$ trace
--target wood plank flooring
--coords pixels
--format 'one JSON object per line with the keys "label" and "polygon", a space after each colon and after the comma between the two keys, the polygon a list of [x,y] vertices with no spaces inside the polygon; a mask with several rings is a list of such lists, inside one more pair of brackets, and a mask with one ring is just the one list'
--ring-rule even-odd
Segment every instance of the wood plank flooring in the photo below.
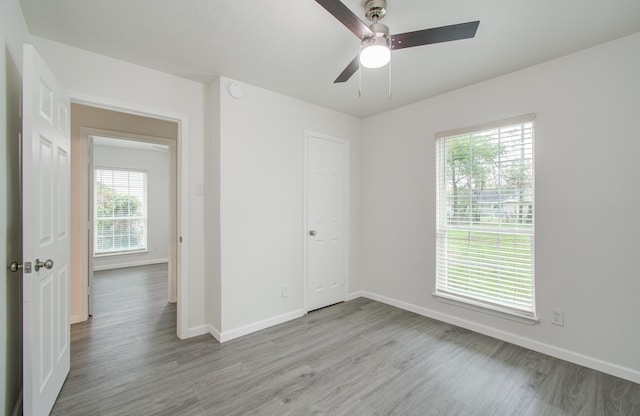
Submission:
{"label": "wood plank flooring", "polygon": [[176,308],[166,302],[166,266],[157,265],[95,273],[95,317],[89,322],[72,325],[71,371],[53,410],[52,415],[293,415],[357,416],[362,415],[414,415],[418,416],[491,415],[612,415],[629,416],[640,415],[640,385],[559,360],[481,335],[373,301],[361,298],[316,311],[296,320],[261,331],[220,345],[208,335],[181,341],[176,337]]}

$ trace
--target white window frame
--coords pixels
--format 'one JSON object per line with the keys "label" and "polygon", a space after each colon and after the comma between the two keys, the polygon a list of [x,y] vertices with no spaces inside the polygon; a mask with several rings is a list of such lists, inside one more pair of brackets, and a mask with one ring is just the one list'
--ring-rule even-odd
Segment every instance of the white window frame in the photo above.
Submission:
{"label": "white window frame", "polygon": [[[103,166],[94,166],[93,173],[93,198],[94,202],[93,206],[94,230],[94,238],[93,257],[105,257],[119,255],[144,253],[148,253],[148,208],[147,204],[148,198],[148,171],[139,169]],[[134,172],[143,174],[143,194],[142,215],[116,218],[111,216],[111,219],[133,219],[142,220],[144,229],[143,236],[144,247],[120,250],[98,251],[98,243],[99,239],[98,226],[99,220],[104,220],[104,217],[98,218],[98,203],[97,198],[98,194],[97,179],[96,171],[105,171]]]}
{"label": "white window frame", "polygon": [[[535,114],[529,114],[522,116],[465,128],[441,132],[435,135],[436,143],[436,251],[435,290],[433,294],[436,298],[461,306],[506,317],[514,317],[525,322],[537,322],[535,295],[535,263],[534,250],[535,228],[535,210],[534,155],[535,135],[534,126]],[[517,125],[525,125],[531,123],[530,177],[531,205],[531,227],[523,229],[505,224],[475,224],[467,226],[456,224],[450,221],[450,193],[448,185],[447,168],[446,141],[465,135],[482,133],[506,128]],[[500,301],[494,293],[480,294],[476,282],[480,287],[484,278],[470,274],[470,290],[465,288],[448,275],[450,265],[461,260],[454,257],[460,254],[460,250],[452,252],[448,245],[447,236],[454,230],[459,233],[466,233],[471,239],[472,233],[485,232],[498,233],[495,235],[524,235],[530,237],[530,304],[527,298],[523,304],[520,299]],[[467,257],[463,257],[461,261],[466,262],[471,270],[482,262],[482,267],[489,265],[490,273],[496,273],[488,278],[499,287],[500,264],[505,265],[501,260],[494,260],[484,257],[475,264],[476,258],[470,249]],[[489,288],[488,292],[500,290]]]}

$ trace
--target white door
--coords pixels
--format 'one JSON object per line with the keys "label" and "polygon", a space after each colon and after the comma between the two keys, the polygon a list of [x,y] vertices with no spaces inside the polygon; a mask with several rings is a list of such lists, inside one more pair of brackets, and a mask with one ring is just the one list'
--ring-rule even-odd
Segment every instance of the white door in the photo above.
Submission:
{"label": "white door", "polygon": [[305,262],[307,281],[307,310],[313,310],[346,300],[347,290],[348,258],[348,201],[349,197],[348,178],[348,145],[346,141],[322,135],[306,132],[306,253]]}
{"label": "white door", "polygon": [[69,256],[70,246],[69,207],[70,203],[69,176],[70,149],[69,128],[69,99],[31,45],[24,45],[23,85],[23,305],[23,403],[25,416],[49,414],[70,368],[69,285]]}

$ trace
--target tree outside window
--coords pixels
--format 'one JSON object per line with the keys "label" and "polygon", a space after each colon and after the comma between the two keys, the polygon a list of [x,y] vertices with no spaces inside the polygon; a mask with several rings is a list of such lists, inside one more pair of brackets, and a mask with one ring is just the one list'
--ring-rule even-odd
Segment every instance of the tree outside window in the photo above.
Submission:
{"label": "tree outside window", "polygon": [[96,168],[94,177],[95,225],[95,243],[94,251],[96,255],[133,251],[146,250],[146,219],[147,215],[146,198],[146,172],[130,170]]}
{"label": "tree outside window", "polygon": [[510,121],[482,128],[437,136],[437,181],[436,294],[525,316],[535,316],[533,261],[534,220],[533,141],[533,119]]}

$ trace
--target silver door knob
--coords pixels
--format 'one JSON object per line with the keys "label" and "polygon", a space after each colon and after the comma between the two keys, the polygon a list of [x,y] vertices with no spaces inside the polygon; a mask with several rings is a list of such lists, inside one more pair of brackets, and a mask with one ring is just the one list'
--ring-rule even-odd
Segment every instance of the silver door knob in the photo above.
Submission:
{"label": "silver door knob", "polygon": [[52,269],[54,265],[54,264],[53,260],[49,259],[43,262],[42,262],[38,259],[36,259],[34,267],[37,273],[37,271],[38,271],[43,267],[47,269]]}
{"label": "silver door knob", "polygon": [[8,267],[8,270],[12,272],[16,272],[21,269],[23,268],[23,266],[22,264],[17,262],[18,261],[14,261],[10,263]]}
{"label": "silver door knob", "polygon": [[314,236],[318,233],[314,230],[310,230],[309,233],[309,235]]}

